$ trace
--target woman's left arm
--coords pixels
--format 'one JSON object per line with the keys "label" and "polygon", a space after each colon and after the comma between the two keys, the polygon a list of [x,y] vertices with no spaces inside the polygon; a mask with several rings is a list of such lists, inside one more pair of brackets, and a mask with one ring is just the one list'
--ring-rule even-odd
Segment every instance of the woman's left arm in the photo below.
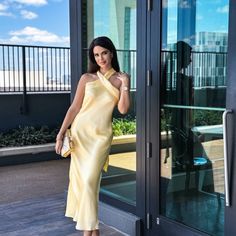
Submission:
{"label": "woman's left arm", "polygon": [[121,83],[120,90],[120,97],[118,103],[118,109],[121,114],[126,114],[128,112],[130,105],[130,78],[128,74],[124,73],[120,73],[120,75],[116,78],[120,79]]}

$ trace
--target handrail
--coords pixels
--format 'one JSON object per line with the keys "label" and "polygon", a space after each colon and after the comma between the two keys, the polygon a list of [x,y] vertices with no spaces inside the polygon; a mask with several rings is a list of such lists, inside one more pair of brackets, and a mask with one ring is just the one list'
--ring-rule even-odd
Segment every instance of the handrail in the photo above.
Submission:
{"label": "handrail", "polygon": [[225,189],[225,200],[226,206],[230,206],[230,190],[229,181],[228,164],[228,158],[229,160],[228,154],[228,150],[227,127],[227,116],[228,114],[232,114],[234,112],[231,110],[225,110],[222,117],[223,123],[223,131],[224,149],[224,171]]}

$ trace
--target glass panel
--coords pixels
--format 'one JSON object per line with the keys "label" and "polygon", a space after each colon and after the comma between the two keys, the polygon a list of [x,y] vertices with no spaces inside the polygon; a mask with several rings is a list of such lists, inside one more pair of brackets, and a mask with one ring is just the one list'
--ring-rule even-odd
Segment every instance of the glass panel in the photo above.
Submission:
{"label": "glass panel", "polygon": [[164,0],[162,10],[162,20],[163,24],[162,41],[161,104],[161,214],[167,217],[212,235],[224,235],[224,173],[223,150],[222,115],[225,109],[226,87],[226,72],[228,13],[228,0],[215,1],[181,0]]}
{"label": "glass panel", "polygon": [[[85,15],[87,15],[86,22],[84,22],[87,27],[84,27],[83,32],[84,38],[83,42],[84,52],[84,58],[86,58],[87,50],[88,47],[93,38],[100,36],[108,36],[113,42],[117,50],[118,58],[121,70],[131,74],[131,107],[128,114],[124,116],[120,114],[117,109],[114,111],[113,118],[113,131],[114,137],[109,158],[110,162],[107,174],[104,172],[102,176],[101,187],[101,192],[125,202],[136,206],[136,0],[125,0],[121,1],[115,0],[89,0],[83,2],[84,6]],[[84,65],[84,73],[87,69],[87,63],[85,60]]]}

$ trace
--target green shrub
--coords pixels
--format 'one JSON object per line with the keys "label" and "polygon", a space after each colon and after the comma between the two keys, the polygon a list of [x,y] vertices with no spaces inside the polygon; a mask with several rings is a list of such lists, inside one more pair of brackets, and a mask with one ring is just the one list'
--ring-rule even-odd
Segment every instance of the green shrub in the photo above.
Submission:
{"label": "green shrub", "polygon": [[[59,130],[58,128],[53,129],[49,129],[47,126],[43,126],[39,128],[36,128],[31,126],[27,126],[23,127],[19,126],[19,128],[8,131],[9,132],[0,133],[0,147],[8,147],[21,146],[32,145],[43,144],[53,142],[55,142],[56,136]],[[136,132],[136,121],[137,120],[128,118],[122,119],[115,119],[114,117],[112,127],[113,125],[113,132],[114,136],[116,136],[128,134],[135,134]]]}
{"label": "green shrub", "polygon": [[21,146],[30,145],[43,144],[55,141],[56,135],[58,131],[58,129],[56,129],[50,130],[47,126],[43,126],[39,128],[37,128],[30,126],[28,126],[22,127],[20,125],[18,129],[14,129],[8,132],[2,133],[0,133],[0,147]]}
{"label": "green shrub", "polygon": [[120,119],[114,118],[113,121],[113,125],[112,123],[113,128],[113,132],[114,136],[117,136],[129,134],[136,134],[136,120],[134,119],[124,118],[126,119],[118,118]]}
{"label": "green shrub", "polygon": [[222,123],[222,111],[213,111],[201,110],[198,110],[194,111],[194,122],[196,126],[213,125],[223,124]]}
{"label": "green shrub", "polygon": [[[192,113],[192,119],[194,119],[190,122],[195,126],[202,126],[215,125],[222,124],[222,111],[208,110],[193,110]],[[176,112],[176,110],[166,109],[162,109],[161,116],[161,131],[165,131],[167,128],[165,127],[169,124],[172,124],[171,121],[173,115],[175,115],[176,114],[171,112]]]}

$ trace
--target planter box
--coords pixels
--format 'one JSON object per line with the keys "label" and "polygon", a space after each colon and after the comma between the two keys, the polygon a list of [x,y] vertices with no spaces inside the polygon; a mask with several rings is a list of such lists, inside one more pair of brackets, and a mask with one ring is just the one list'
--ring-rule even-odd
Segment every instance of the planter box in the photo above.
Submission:
{"label": "planter box", "polygon": [[0,157],[5,156],[19,155],[30,154],[35,154],[45,152],[53,151],[55,146],[55,143],[50,143],[48,144],[34,145],[18,147],[12,147],[0,148]]}
{"label": "planter box", "polygon": [[124,135],[120,136],[114,137],[112,143],[110,153],[111,154],[126,152],[132,152],[136,151],[136,135]]}
{"label": "planter box", "polygon": [[51,160],[58,159],[58,155],[55,153],[54,148],[55,144],[54,143],[50,143],[48,144],[34,145],[28,146],[18,147],[0,148],[0,166],[11,165],[29,163],[33,162]]}
{"label": "planter box", "polygon": [[[55,153],[55,143],[47,143],[49,144],[34,145],[19,147],[14,147],[0,148],[0,166],[26,163],[40,161],[54,160],[63,157],[61,157]],[[113,139],[110,153],[112,154],[117,153],[124,152],[135,151],[136,145],[136,135],[123,135],[125,136],[114,137]]]}

